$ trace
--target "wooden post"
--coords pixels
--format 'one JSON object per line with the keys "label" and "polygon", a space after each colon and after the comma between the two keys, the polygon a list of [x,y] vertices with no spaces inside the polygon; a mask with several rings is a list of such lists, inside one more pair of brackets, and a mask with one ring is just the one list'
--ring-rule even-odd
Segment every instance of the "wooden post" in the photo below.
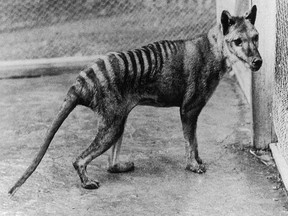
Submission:
{"label": "wooden post", "polygon": [[259,51],[263,59],[263,64],[260,70],[252,73],[252,105],[253,127],[253,144],[255,148],[260,149],[265,149],[269,147],[269,144],[274,142],[277,140],[274,129],[272,115],[273,84],[274,78],[275,68],[276,50],[275,52],[276,44],[276,0],[262,1],[264,0],[252,0],[252,5],[257,5],[257,14],[256,21],[255,25],[259,33]]}

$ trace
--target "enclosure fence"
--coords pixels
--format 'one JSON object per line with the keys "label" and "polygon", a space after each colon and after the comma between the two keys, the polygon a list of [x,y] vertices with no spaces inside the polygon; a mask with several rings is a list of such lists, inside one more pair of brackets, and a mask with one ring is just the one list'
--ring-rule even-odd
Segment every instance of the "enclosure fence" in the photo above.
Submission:
{"label": "enclosure fence", "polygon": [[216,23],[216,4],[214,0],[108,0],[0,0],[0,61],[7,60],[13,60],[47,58],[74,56],[88,56],[106,53],[109,51],[119,51],[138,47],[157,40],[168,39],[180,39],[190,38],[207,31]]}
{"label": "enclosure fence", "polygon": [[277,9],[276,18],[277,22],[276,29],[277,27],[276,42],[276,65],[274,86],[273,105],[273,113],[275,129],[278,139],[278,147],[281,153],[284,157],[288,164],[288,43],[287,39],[288,35],[288,13],[287,15],[288,7],[288,2],[284,0],[278,0],[276,5]]}

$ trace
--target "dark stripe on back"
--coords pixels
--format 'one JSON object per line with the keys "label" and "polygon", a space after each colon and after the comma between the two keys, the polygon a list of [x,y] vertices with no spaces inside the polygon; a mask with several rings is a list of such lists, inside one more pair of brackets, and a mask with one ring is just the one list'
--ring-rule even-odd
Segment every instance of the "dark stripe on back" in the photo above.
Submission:
{"label": "dark stripe on back", "polygon": [[101,85],[99,80],[96,75],[94,70],[92,69],[94,68],[88,68],[86,71],[86,73],[87,77],[91,79],[96,87],[100,87]]}
{"label": "dark stripe on back", "polygon": [[96,101],[97,99],[96,104],[98,100],[99,102],[99,98],[103,98],[104,96],[103,90],[99,80],[96,75],[93,69],[94,68],[89,68],[85,71],[87,76],[87,77],[93,81],[94,85],[94,87],[93,87],[95,91],[94,94],[96,94]]}
{"label": "dark stripe on back", "polygon": [[177,44],[176,46],[175,41],[171,41],[172,46],[173,46],[174,52],[176,55],[177,51]]}
{"label": "dark stripe on back", "polygon": [[145,46],[146,47],[142,47],[142,51],[143,49],[145,56],[146,54],[148,64],[147,73],[147,78],[149,78],[149,74],[151,73],[152,68],[151,53],[149,49]]}
{"label": "dark stripe on back", "polygon": [[88,90],[87,85],[85,78],[81,77],[83,76],[78,76],[78,79],[81,84],[81,86],[86,87],[87,91]]}
{"label": "dark stripe on back", "polygon": [[122,84],[122,80],[123,76],[122,76],[120,67],[119,63],[119,59],[115,56],[116,55],[112,53],[108,55],[108,60],[111,65],[112,71],[113,69],[114,76],[114,80],[113,84],[114,83],[117,85],[118,89],[121,88]]}
{"label": "dark stripe on back", "polygon": [[[88,105],[90,102],[92,98],[91,97],[91,92],[89,90],[88,85],[85,79],[85,77],[84,79],[81,75],[77,77],[77,81],[79,82],[82,87],[81,92],[80,100],[80,104],[84,105]],[[84,93],[86,95],[81,95]],[[84,92],[83,90],[84,88]],[[87,100],[88,98],[88,102]]]}
{"label": "dark stripe on back", "polygon": [[163,56],[161,47],[159,43],[160,42],[155,42],[155,45],[158,52],[159,60],[159,70],[162,70],[164,59],[163,61]]}
{"label": "dark stripe on back", "polygon": [[135,83],[137,75],[137,66],[136,62],[135,57],[132,51],[129,51],[127,52],[131,60],[132,64],[132,70],[133,76],[131,82],[132,87]]}
{"label": "dark stripe on back", "polygon": [[171,54],[173,54],[173,49],[172,48],[171,41],[166,41],[167,45],[168,45],[168,49],[169,49]]}
{"label": "dark stripe on back", "polygon": [[96,61],[96,65],[97,64],[99,69],[102,73],[106,80],[109,86],[110,86],[111,82],[111,80],[109,76],[108,72],[106,68],[105,63],[103,59],[97,59]]}
{"label": "dark stripe on back", "polygon": [[97,84],[95,83],[99,84],[99,81],[95,74],[94,70],[91,68],[87,68],[85,71],[87,76],[90,80],[93,80],[91,81],[95,84],[93,85]]}
{"label": "dark stripe on back", "polygon": [[135,52],[139,60],[140,68],[140,75],[138,83],[139,81],[139,86],[141,83],[141,82],[145,68],[144,62],[143,58],[142,53],[139,49],[136,49]]}
{"label": "dark stripe on back", "polygon": [[[156,70],[158,66],[157,51],[154,45],[150,44],[149,43],[148,48],[151,48],[149,49],[153,52],[155,59],[155,63],[154,67]],[[153,72],[153,69],[152,70]]]}
{"label": "dark stripe on back", "polygon": [[127,82],[129,71],[128,63],[129,65],[129,63],[124,53],[120,52],[119,54],[118,52],[118,56],[123,60],[125,69],[124,68],[124,73],[123,84],[121,90],[122,88],[122,92],[126,89],[127,85]]}
{"label": "dark stripe on back", "polygon": [[[114,84],[112,83],[111,76],[110,78],[108,72],[106,68],[105,61],[102,59],[98,59],[96,62],[98,66],[100,71],[101,71],[104,76],[104,77],[107,81],[108,86],[108,90],[114,93],[114,95],[117,101],[120,101],[121,100],[118,89],[116,89]],[[105,93],[104,91],[103,93]],[[113,72],[114,74],[114,71]]]}
{"label": "dark stripe on back", "polygon": [[166,42],[168,41],[161,41],[160,43],[162,44],[165,55],[165,59],[168,59],[168,55],[167,46]]}

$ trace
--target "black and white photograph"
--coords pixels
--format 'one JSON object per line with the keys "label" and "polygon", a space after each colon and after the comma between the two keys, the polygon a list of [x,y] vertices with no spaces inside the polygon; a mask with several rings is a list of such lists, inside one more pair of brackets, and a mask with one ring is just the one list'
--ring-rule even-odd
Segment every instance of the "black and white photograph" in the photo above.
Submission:
{"label": "black and white photograph", "polygon": [[284,0],[0,0],[0,202],[0,216],[91,216],[288,216],[288,1]]}

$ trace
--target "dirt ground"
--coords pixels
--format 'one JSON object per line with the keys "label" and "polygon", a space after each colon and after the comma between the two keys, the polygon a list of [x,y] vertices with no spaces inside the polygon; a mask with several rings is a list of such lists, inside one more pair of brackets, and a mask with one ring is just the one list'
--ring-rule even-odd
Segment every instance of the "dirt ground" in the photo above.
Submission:
{"label": "dirt ground", "polygon": [[266,166],[248,152],[251,146],[250,137],[251,120],[248,106],[233,79],[229,77],[224,78],[213,97],[201,113],[198,126],[198,138],[200,155],[206,164],[207,172],[201,175],[185,171],[184,144],[178,108],[168,108],[138,107],[130,114],[125,131],[121,155],[123,160],[134,161],[136,168],[134,172],[121,174],[111,174],[106,171],[109,152],[94,160],[88,168],[89,175],[101,181],[101,187],[97,190],[86,190],[81,188],[79,179],[72,165],[73,160],[90,144],[96,131],[97,117],[87,108],[77,107],[70,115],[59,130],[39,167],[34,173],[11,199],[6,192],[25,170],[38,150],[48,127],[60,106],[69,86],[74,81],[75,73],[57,76],[11,80],[0,80],[0,170],[1,174],[0,189],[0,215],[123,215],[163,215],[212,216],[216,215],[275,216],[288,215],[286,195],[282,189],[275,190],[277,173],[275,167]]}

